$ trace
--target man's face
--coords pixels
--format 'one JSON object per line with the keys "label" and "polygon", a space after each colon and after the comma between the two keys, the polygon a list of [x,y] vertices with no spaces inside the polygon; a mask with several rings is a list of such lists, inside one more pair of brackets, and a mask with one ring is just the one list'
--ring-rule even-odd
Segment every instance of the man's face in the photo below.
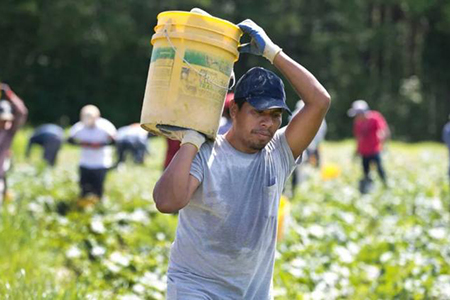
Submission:
{"label": "man's face", "polygon": [[264,148],[270,141],[281,125],[282,117],[282,109],[280,108],[271,109],[260,111],[253,107],[248,102],[244,102],[243,106],[239,109],[236,104],[233,105],[232,112],[233,123],[236,128],[240,138],[245,145],[251,150],[258,151]]}
{"label": "man's face", "polygon": [[89,128],[91,128],[95,127],[96,122],[97,118],[95,116],[88,114],[81,116],[81,120],[84,125]]}
{"label": "man's face", "polygon": [[366,115],[364,111],[359,111],[361,112],[357,112],[356,116],[355,114],[355,119],[358,120],[362,120],[366,119]]}

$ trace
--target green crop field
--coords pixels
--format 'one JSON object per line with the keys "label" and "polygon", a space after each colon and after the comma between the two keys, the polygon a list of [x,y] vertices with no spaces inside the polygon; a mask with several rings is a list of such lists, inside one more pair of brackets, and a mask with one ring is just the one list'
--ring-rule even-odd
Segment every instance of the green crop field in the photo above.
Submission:
{"label": "green crop field", "polygon": [[[384,188],[377,180],[372,194],[361,196],[356,188],[361,174],[359,161],[353,157],[353,142],[326,143],[323,148],[324,166],[336,165],[341,172],[337,178],[324,180],[319,170],[305,168],[305,178],[291,202],[291,215],[287,232],[283,240],[279,242],[274,277],[275,299],[450,299],[450,195],[447,177],[448,154],[444,146],[432,143],[410,144],[391,142],[384,154],[385,167],[389,178],[389,188]],[[108,174],[105,199],[94,208],[82,211],[75,207],[78,192],[77,177],[78,149],[68,146],[63,147],[57,168],[49,169],[40,161],[40,151],[36,148],[30,160],[25,160],[23,154],[27,135],[26,131],[20,133],[14,144],[15,162],[8,178],[13,199],[3,204],[0,213],[0,299],[164,299],[166,271],[170,246],[176,228],[177,216],[157,213],[152,200],[152,189],[161,172],[166,143],[160,138],[151,139],[151,155],[143,166],[136,166],[131,163]]]}

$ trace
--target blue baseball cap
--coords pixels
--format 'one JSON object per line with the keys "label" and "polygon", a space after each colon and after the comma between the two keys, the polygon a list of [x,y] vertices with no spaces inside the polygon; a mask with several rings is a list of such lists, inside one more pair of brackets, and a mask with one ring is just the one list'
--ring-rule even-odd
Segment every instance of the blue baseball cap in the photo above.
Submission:
{"label": "blue baseball cap", "polygon": [[283,81],[274,73],[261,67],[254,67],[245,73],[238,81],[236,85],[234,98],[236,102],[242,101],[246,101],[258,110],[264,110],[276,108],[281,108],[285,110],[290,114],[292,114],[289,108],[286,104],[286,94],[285,94]]}

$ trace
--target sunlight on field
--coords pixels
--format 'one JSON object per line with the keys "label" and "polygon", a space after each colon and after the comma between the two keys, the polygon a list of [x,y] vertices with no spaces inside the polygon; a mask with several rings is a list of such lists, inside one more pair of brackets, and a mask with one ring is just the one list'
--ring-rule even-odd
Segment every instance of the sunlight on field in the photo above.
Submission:
{"label": "sunlight on field", "polygon": [[[361,196],[357,189],[361,174],[359,160],[353,157],[354,148],[352,141],[325,143],[323,150],[323,165],[336,164],[342,172],[333,180],[322,181],[320,171],[310,168],[305,169],[307,179],[303,181],[291,203],[291,216],[287,233],[278,246],[274,280],[274,293],[278,299],[450,299],[450,246],[447,239],[450,235],[449,192],[447,175],[448,153],[443,146],[431,143],[411,145],[391,142],[383,156],[390,186],[384,188],[376,178],[374,192]],[[151,140],[151,155],[143,166],[136,166],[129,162],[123,169],[112,171],[107,179],[105,200],[90,211],[79,211],[74,204],[78,194],[77,177],[78,149],[65,145],[55,169],[48,169],[40,162],[39,151],[34,151],[29,163],[22,158],[27,135],[21,133],[14,146],[16,157],[9,181],[13,199],[4,205],[0,214],[0,299],[164,299],[168,254],[177,223],[175,215],[164,215],[156,212],[152,199],[152,189],[161,172],[165,146],[165,141],[158,137]]]}

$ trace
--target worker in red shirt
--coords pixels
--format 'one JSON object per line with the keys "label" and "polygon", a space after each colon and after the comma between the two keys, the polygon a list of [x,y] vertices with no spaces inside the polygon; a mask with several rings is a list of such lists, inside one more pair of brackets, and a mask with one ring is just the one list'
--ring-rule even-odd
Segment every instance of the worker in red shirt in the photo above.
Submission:
{"label": "worker in red shirt", "polygon": [[386,184],[386,175],[382,163],[380,153],[381,153],[384,141],[390,136],[390,131],[386,121],[380,112],[372,110],[371,111],[366,101],[362,100],[357,100],[352,103],[352,107],[348,110],[348,114],[350,117],[354,117],[353,132],[357,142],[357,152],[362,158],[364,177],[361,182],[360,189],[363,193],[367,192],[371,185],[372,181],[370,177],[370,165],[375,163],[379,175],[385,186]]}

